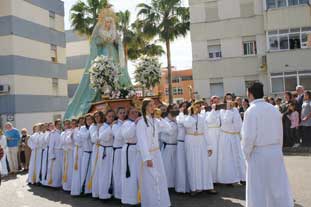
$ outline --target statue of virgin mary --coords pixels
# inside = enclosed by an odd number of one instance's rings
[[[72,100],[69,104],[65,113],[64,118],[67,119],[80,116],[88,112],[92,104],[93,103],[101,100],[101,89],[93,89],[90,85],[89,69],[93,60],[98,56],[102,55],[110,57],[115,63],[118,67],[119,77],[119,85],[122,87],[128,87],[132,85],[125,62],[123,45],[121,41],[120,37],[117,32],[116,25],[116,15],[111,8],[105,8],[101,10],[99,16],[98,21],[93,31],[90,41],[90,54],[87,61],[82,79],[76,91]]]

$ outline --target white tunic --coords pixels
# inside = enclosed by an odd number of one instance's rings
[[[241,181],[245,181],[245,174],[246,170],[245,165],[245,160],[242,152],[240,138],[240,133],[242,122],[239,112],[235,108],[230,110],[220,110],[221,124],[221,132],[219,140],[218,157],[217,179],[218,183],[229,184],[237,183]]]
[[[42,153],[42,145],[41,147],[42,142],[41,139],[43,139],[43,134],[37,132],[30,136],[30,138],[28,144],[32,151],[31,154],[29,168],[28,179],[28,183],[35,184],[40,182],[41,165]]]
[[[185,144],[187,165],[187,170],[189,181],[191,191],[208,190],[213,189],[213,183],[211,167],[210,162],[208,158],[208,150],[211,149],[209,142],[205,133],[206,128],[205,127],[205,123],[206,113],[199,113],[201,114],[190,116],[184,116],[180,114],[181,121],[186,130]]]
[[[213,156],[209,157],[212,171],[213,182],[216,183],[217,183],[217,176],[218,156],[218,150],[220,134],[220,111],[218,110],[212,110],[211,112],[207,114],[206,119],[206,123],[207,131],[206,131],[209,141],[211,147],[213,151],[212,155]]]
[[[50,132],[46,131],[43,135],[42,143],[42,147],[43,151],[41,163],[42,163],[41,168],[41,184],[45,186],[49,185],[48,184],[47,174],[48,172],[48,154],[49,148],[48,146],[49,142]]]
[[[121,199],[122,193],[121,174],[121,158],[122,148],[124,144],[124,140],[121,133],[121,128],[123,124],[123,120],[119,120],[113,125],[112,130],[114,138],[113,146],[114,148],[113,169],[113,193],[115,198],[120,199]]]
[[[79,128],[75,128],[73,134],[74,147],[73,158],[73,169],[72,176],[71,191],[71,195],[75,196],[80,195],[82,191],[81,186],[82,186],[81,182],[82,182],[81,174],[82,168],[83,148],[83,137],[81,137]]]
[[[48,185],[51,187],[61,187],[62,185],[62,170],[63,156],[63,152],[61,142],[60,130],[55,130],[51,132],[50,131],[49,150],[49,156],[48,154],[49,160],[48,173],[47,177],[48,181]]]
[[[132,120],[128,120],[124,122],[121,128],[121,133],[124,140],[126,144],[124,145],[122,150],[121,165],[121,170],[122,192],[122,197],[121,202],[124,204],[136,205],[139,203],[137,198],[138,188],[138,175],[141,163],[140,156],[139,156],[136,143],[137,143],[136,130],[136,124]]]
[[[278,109],[260,99],[252,102],[250,108],[244,113],[244,121],[242,129],[242,143],[243,149],[247,162],[247,173],[246,196],[246,207],[294,207],[293,199],[284,163],[282,151],[283,134],[282,121],[282,116]]]
[[[71,191],[72,176],[73,166],[73,130],[71,129],[67,129],[61,134],[61,138],[63,151],[63,163],[62,173],[63,177],[62,178],[62,186],[64,191]]]
[[[95,176],[98,176],[99,188],[99,198],[102,199],[110,199],[113,193],[112,179],[113,159],[113,140],[112,127],[109,125],[105,123],[100,127],[99,132],[99,149],[98,170]]]
[[[91,168],[92,168],[90,181],[87,185],[88,191],[91,190],[92,194],[92,197],[97,198],[99,197],[99,176],[97,175],[99,170],[99,160],[101,159],[100,154],[99,135],[99,128],[97,125],[93,124],[89,129],[92,143],[93,143],[92,157],[92,162]]]
[[[87,189],[89,188],[87,186],[90,181],[92,169],[91,165],[92,149],[93,145],[91,141],[90,131],[86,126],[82,126],[80,129],[79,134],[83,142],[83,148],[82,146],[83,152],[81,171],[81,191],[87,194],[91,193],[91,189]]]
[[[3,149],[4,153],[3,157],[0,161],[0,173],[3,177],[4,176],[8,175],[8,171],[6,159],[7,159],[7,141],[5,136],[3,135],[1,136],[0,137],[0,145]]]
[[[176,169],[175,173],[176,177],[175,187],[175,191],[179,193],[186,193],[190,191],[190,189],[187,172],[185,145],[184,141],[185,139],[186,134],[186,130],[182,123],[180,119],[182,117],[178,116],[177,115],[178,132],[177,143],[176,162]]]
[[[159,145],[158,137],[159,133],[159,126],[157,120],[150,117],[147,117],[148,126],[142,118],[138,123],[136,127],[136,134],[138,141],[138,146],[142,160],[143,161],[140,168],[140,173],[139,186],[141,190],[141,207],[165,207],[170,206],[170,198],[168,192],[167,182]],[[147,160],[153,160],[153,167],[147,167]]]
[[[160,125],[161,136],[160,140],[161,140],[163,144],[161,150],[164,167],[166,173],[167,183],[169,188],[174,188],[175,186],[175,182],[176,176],[175,178],[176,168],[176,156],[177,144],[178,128],[177,123],[176,121],[172,121],[167,118],[164,118],[160,123],[159,121]]]

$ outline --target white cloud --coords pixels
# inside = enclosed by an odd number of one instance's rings
[[[172,65],[176,66],[178,70],[179,69],[187,69],[192,68],[192,52],[191,45],[190,34],[185,38],[180,38],[173,42],[171,46],[172,58]],[[113,4],[116,11],[120,11],[129,10],[131,13],[131,17],[132,21],[134,21],[136,17],[137,12],[136,5],[143,2],[146,3],[150,2],[149,1],[139,0],[109,0],[109,3]],[[65,27],[66,29],[70,29],[70,8],[71,8],[73,4],[77,2],[77,0],[64,0],[65,4]],[[167,62],[166,59],[166,55],[164,54],[161,58],[162,66],[166,66]],[[132,74],[134,70],[134,66],[131,62],[129,65],[129,72]],[[188,4],[186,0],[185,0],[185,4]],[[165,49],[164,44],[163,47]]]

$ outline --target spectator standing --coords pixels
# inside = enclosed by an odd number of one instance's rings
[[[13,127],[12,123],[9,122],[5,124],[5,130],[6,128],[5,135],[7,139],[8,153],[8,159],[10,171],[12,173],[16,173],[18,169],[18,146],[20,138],[20,134],[18,130],[17,129]]]
[[[280,110],[283,116],[282,115],[283,129],[283,146],[287,147],[291,147],[292,145],[291,146],[290,130],[291,122],[288,117],[287,114],[288,116],[290,112],[288,110],[289,105],[293,99],[292,100],[292,96],[291,92],[285,92],[284,97],[285,101],[281,106],[281,110]]]
[[[22,168],[26,171],[28,171],[30,158],[31,152],[31,150],[29,146],[28,147],[28,142],[30,137],[26,128],[23,128],[21,131],[21,139],[19,143],[18,158],[19,156],[19,166],[24,167]]]
[[[279,111],[281,111],[282,98],[278,97],[277,97],[275,101],[276,105],[275,103],[275,106]]]
[[[302,105],[301,117],[302,135],[302,145],[310,147],[311,145],[311,92],[309,91],[305,91],[304,94],[304,101]]]
[[[295,145],[292,147],[298,147],[300,142],[299,135],[299,114],[297,110],[296,109],[296,104],[294,103],[290,103],[289,106],[289,114],[287,115],[290,121],[291,121],[290,131],[291,141],[290,139],[292,145],[293,144]]]
[[[300,113],[302,109],[302,105],[304,101],[304,87],[300,85],[299,84],[296,88],[297,95],[298,95],[296,99],[297,103],[297,111]]]
[[[0,128],[0,149],[1,147],[3,151],[3,155],[2,159],[0,156],[0,176],[4,176],[8,175],[7,160],[7,142],[6,138],[3,134],[3,132]]]

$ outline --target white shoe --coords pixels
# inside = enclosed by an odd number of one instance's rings
[[[293,148],[296,148],[300,146],[300,145],[301,144],[297,143],[295,144],[294,144]]]

